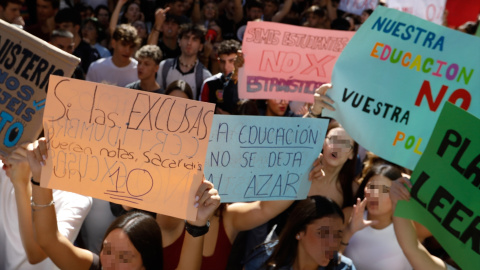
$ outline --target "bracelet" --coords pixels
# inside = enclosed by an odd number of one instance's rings
[[[347,246],[349,245],[348,241],[347,243],[345,243],[342,241],[340,241],[341,246],[342,245]]]
[[[55,204],[54,200],[53,199],[50,203],[46,204],[36,204],[33,200],[32,198],[31,202],[31,206],[34,207],[40,207],[42,208],[51,206]]]
[[[322,113],[318,114],[315,114],[313,113],[311,108],[313,107],[311,105],[310,107],[309,105],[308,110],[309,115],[314,116],[312,117],[318,118],[321,114]]]
[[[160,30],[159,30],[154,27],[152,27],[152,30],[158,32],[160,32]]]
[[[207,233],[209,230],[210,223],[209,220],[207,222],[205,226],[198,226],[192,225],[187,222],[187,220],[185,220],[185,228],[186,230],[191,236],[196,237],[201,236]]]
[[[30,180],[33,185],[40,186],[40,183],[35,181],[32,176],[31,179],[32,180]]]

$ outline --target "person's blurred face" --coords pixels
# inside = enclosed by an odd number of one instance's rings
[[[131,3],[133,4],[130,4],[125,12],[125,17],[129,23],[131,23],[139,19],[140,17],[140,7],[135,3]]]
[[[57,37],[50,40],[50,43],[56,47],[68,53],[73,54],[74,48],[74,42],[73,38],[63,37]]]
[[[251,8],[247,10],[247,16],[249,19],[253,21],[254,20],[261,19],[261,18],[263,14],[263,10],[261,8],[255,7],[251,7]]]
[[[191,9],[193,4],[193,0],[186,0],[183,2],[184,8],[185,10],[189,10]]]
[[[225,76],[231,73],[234,69],[234,63],[237,56],[236,52],[231,54],[222,54],[218,56],[219,66],[220,70]]]
[[[279,99],[271,99],[267,100],[267,108],[266,115],[269,116],[282,116],[284,115],[286,111],[288,106],[288,102],[287,100]]]
[[[324,20],[324,18],[322,18],[313,13],[309,13],[307,16],[307,18],[308,26],[314,28],[319,28],[323,22]]]
[[[170,10],[169,12],[173,15],[180,16],[184,15],[185,10],[184,3],[181,1],[177,1],[170,5]]]
[[[135,51],[136,46],[135,45],[121,40],[117,41],[112,39],[113,54],[112,56],[119,64],[120,62],[122,66],[126,66],[130,63],[130,59]]]
[[[97,18],[100,24],[103,25],[108,25],[109,23],[109,14],[108,10],[102,9],[101,8],[98,12]]]
[[[167,21],[163,23],[162,27],[163,37],[168,38],[177,38],[179,30],[179,24],[175,22],[171,21]]]
[[[0,5],[0,14],[2,14],[2,19],[8,22],[8,23],[12,23],[14,22],[16,18],[20,17],[20,11],[22,6],[19,4],[17,4],[9,2],[5,8],[4,10]]]
[[[82,31],[82,35],[84,39],[88,40],[90,44],[94,45],[97,41],[98,35],[97,30],[94,24],[90,22],[86,22],[88,23],[84,24],[81,31]]]
[[[142,21],[137,20],[131,25],[134,26],[137,30],[138,36],[143,39],[143,38],[147,38],[148,35],[147,32],[146,26],[144,22]]]
[[[265,2],[264,9],[263,8],[263,13],[265,16],[272,17],[277,12],[278,8],[273,2]]]
[[[103,269],[115,269],[119,270],[126,269],[124,270],[137,269],[145,269],[143,263],[141,255],[131,242],[127,234],[121,229],[117,228],[110,232],[103,242],[103,246],[102,250],[100,254],[100,258],[101,264]]]
[[[190,57],[197,55],[199,51],[201,51],[203,47],[203,45],[201,42],[200,38],[197,37],[191,33],[185,33],[180,40],[179,44],[183,55]]]
[[[56,25],[56,29],[59,29],[68,31],[75,35],[77,35],[78,34],[79,26],[74,25],[72,22],[64,22]]]
[[[234,0],[229,0],[227,4],[226,9],[227,13],[231,14],[232,16],[235,10],[235,4]]]
[[[210,2],[206,4],[205,3],[204,10],[204,16],[206,20],[210,20],[214,19],[216,15],[216,11],[215,4],[211,2]]]
[[[325,163],[332,167],[343,166],[346,161],[353,158],[353,153],[354,141],[346,132],[342,127],[338,127],[330,130],[327,135],[323,147],[323,151],[324,163]]]
[[[333,259],[334,255],[339,249],[340,244],[343,234],[342,227],[343,229],[343,223],[341,218],[337,216],[329,216],[318,219],[307,225],[305,231],[300,232],[297,237],[298,243],[297,259],[300,257],[304,259],[306,264],[311,263],[315,263],[320,266],[326,267],[332,258]]]
[[[52,17],[56,14],[57,11],[58,10],[53,8],[52,3],[44,0],[37,0],[36,2],[37,14],[37,18],[39,22],[43,22]]]
[[[159,68],[159,65],[155,63],[156,62],[152,59],[147,57],[142,58],[138,59],[137,72],[138,77],[141,81],[142,80],[154,77],[157,72]]]
[[[369,214],[376,215],[391,214],[392,210],[392,204],[389,196],[389,192],[392,182],[391,180],[384,176],[380,175],[374,175],[369,181],[365,187],[364,192],[367,199],[367,207]]]

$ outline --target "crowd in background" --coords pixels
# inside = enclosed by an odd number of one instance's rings
[[[322,152],[310,172],[311,187],[308,200],[300,201],[268,201],[244,203],[220,204],[216,188],[206,181],[199,189],[199,219],[193,223],[63,191],[49,191],[38,186],[39,171],[46,159],[43,139],[20,147],[8,157],[3,157],[4,170],[0,175],[0,269],[54,269],[54,264],[61,269],[96,269],[112,267],[117,270],[123,263],[130,269],[191,269],[449,269],[454,263],[424,227],[411,221],[392,217],[398,199],[409,199],[406,176],[411,172],[376,156],[357,144],[335,120],[331,120]],[[26,1],[0,0],[0,18],[81,59],[72,78],[215,103],[217,114],[254,115],[289,117],[320,117],[322,109],[333,109],[326,94],[330,86],[326,84],[316,90],[315,104],[309,104],[279,99],[257,100],[239,100],[237,91],[238,77],[237,71],[244,63],[241,44],[247,22],[261,20],[321,29],[357,31],[374,10],[366,8],[360,16],[338,10],[340,0],[168,0],[164,1],[140,0],[46,0]],[[464,24],[457,29],[472,35],[477,31],[478,21]],[[130,240],[128,248],[123,249],[114,245],[126,237]],[[210,227],[202,235],[207,220]]]

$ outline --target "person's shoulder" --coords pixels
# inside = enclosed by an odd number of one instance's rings
[[[88,196],[86,196],[71,192],[59,190],[53,190],[53,195],[55,202],[56,206],[58,206],[62,205],[68,208],[74,205],[83,208],[91,209],[90,208],[93,202],[92,198]]]
[[[105,58],[101,58],[91,63],[90,68],[89,66],[89,71],[92,67],[95,68],[97,66],[107,65],[108,63],[112,62],[111,59],[111,57],[107,57]]]
[[[135,66],[135,69],[137,67],[138,63],[138,62],[135,58],[131,57],[130,60],[130,64],[131,66]]]
[[[126,85],[125,88],[140,90],[142,89],[139,88],[140,82],[140,80],[136,81],[135,81]]]

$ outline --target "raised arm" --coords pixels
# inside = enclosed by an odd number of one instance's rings
[[[195,24],[200,24],[201,22],[201,15],[200,0],[194,0],[192,13],[191,16],[192,22]]]
[[[318,87],[315,91],[314,98],[314,103],[310,108],[310,112],[315,116],[319,116],[322,114],[323,108],[329,109],[330,110],[335,111],[335,108],[331,105],[335,102],[325,94],[327,91],[332,88],[332,85],[329,83],[321,85],[319,88]],[[305,117],[309,117],[308,113]]]
[[[436,270],[447,269],[445,262],[429,253],[427,249],[422,245],[418,239],[416,230],[412,221],[404,218],[394,216],[393,219],[394,228],[397,240],[408,260],[414,269],[427,269]],[[404,185],[405,184],[411,188],[411,184],[409,180],[405,178],[401,178],[392,182],[392,186],[390,188],[390,197],[392,202],[392,206],[395,210],[398,200],[410,200],[410,193]]]
[[[272,18],[272,22],[280,22],[290,11],[291,7],[293,3],[293,0],[285,0],[285,1],[282,7]]]
[[[220,197],[217,190],[213,188],[213,184],[207,181],[204,181],[197,191],[196,198],[198,198],[196,206],[198,209],[196,221],[187,221],[190,226],[203,227],[205,226],[220,204]],[[184,240],[181,253],[179,264],[177,268],[179,270],[194,270],[201,269],[203,249],[205,234],[195,237],[190,234],[187,229]]]
[[[15,197],[17,208],[19,231],[23,247],[26,253],[29,264],[36,264],[44,260],[47,256],[35,240],[32,217],[32,212],[30,204],[30,200],[32,193],[32,189],[30,183],[30,169],[27,160],[27,153],[25,148],[19,147],[11,153],[8,159],[8,164],[4,164],[9,168],[9,176],[15,191]]]
[[[240,22],[243,18],[244,14],[243,11],[242,0],[234,0],[234,12],[233,19],[235,23],[236,23]]]
[[[163,23],[165,22],[167,12],[171,9],[168,7],[164,9],[158,9],[155,13],[155,22],[149,35],[147,40],[147,44],[150,45],[157,45]]]
[[[93,256],[91,252],[74,246],[66,237],[59,233],[57,225],[57,221],[52,193],[51,189],[43,188],[37,185],[32,185],[32,206],[34,227],[36,232],[37,242],[52,261],[61,269],[89,269],[93,260]],[[41,168],[48,157],[47,150],[46,140],[43,138],[29,145],[28,150],[28,159],[32,173],[32,179],[37,182],[40,182]]]
[[[111,34],[113,34],[117,25],[119,18],[120,13],[123,6],[127,1],[128,0],[118,0],[118,1],[113,12],[112,13],[110,20],[109,29]]]

